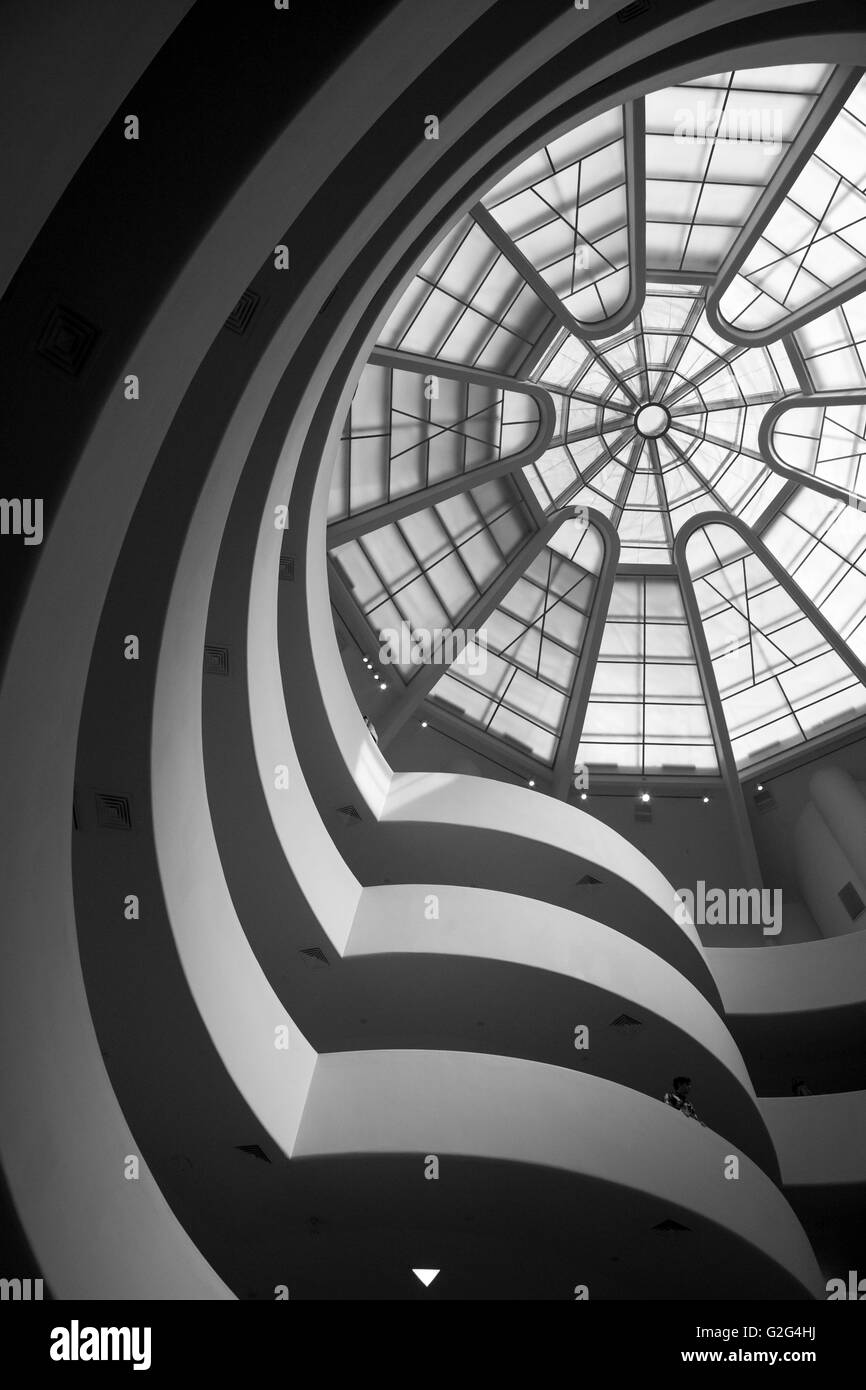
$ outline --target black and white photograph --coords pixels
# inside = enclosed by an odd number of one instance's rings
[[[809,1364],[830,1373],[862,1324],[836,1304],[866,1301],[866,5],[854,0],[0,0],[0,1333],[26,1376],[181,1375],[252,1377],[322,1340],[300,1303],[569,1303],[562,1346],[609,1376],[702,1363]],[[450,1313],[428,1309],[404,1336],[452,1331]],[[483,1332],[509,1357],[500,1322]]]

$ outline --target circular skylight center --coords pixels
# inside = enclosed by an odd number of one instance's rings
[[[670,417],[666,408],[657,404],[649,404],[640,407],[635,416],[635,426],[639,434],[645,438],[656,438],[664,434],[670,423]]]

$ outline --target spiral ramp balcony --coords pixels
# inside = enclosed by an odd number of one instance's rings
[[[471,4],[432,19],[424,5],[383,6],[374,32],[353,31],[305,90],[287,93],[280,74],[295,44],[265,16],[249,21],[259,60],[254,71],[235,66],[232,25],[193,6],[140,77],[126,104],[161,133],[130,152],[109,121],[36,239],[5,297],[5,341],[27,344],[57,283],[71,331],[84,333],[85,368],[73,373],[21,354],[12,361],[10,494],[36,476],[51,520],[40,553],[11,559],[7,591],[21,607],[6,646],[0,713],[4,774],[2,854],[8,917],[3,980],[4,1103],[0,1155],[23,1246],[56,1298],[271,1299],[280,1285],[294,1298],[487,1298],[792,1299],[823,1297],[824,1276],[783,1187],[785,1122],[757,1095],[727,1012],[746,1015],[694,928],[675,919],[673,888],[643,853],[577,808],[455,774],[395,774],[370,738],[344,678],[330,616],[323,544],[333,434],[397,280],[502,153],[510,127],[487,117],[510,94],[512,118],[550,120],[578,45],[587,110],[683,64],[710,66],[738,49],[730,4],[675,8],[682,36],[673,49],[663,24],[623,47],[614,12],[601,4],[591,44],[569,35],[561,5],[510,15],[497,28],[484,78],[462,79],[454,56],[492,7]],[[419,181],[416,150],[401,134],[435,91],[448,106],[454,135]],[[676,1071],[700,1073],[702,1128],[661,1103],[658,1093]],[[785,5],[772,7],[773,48],[794,58],[817,39]],[[191,68],[233,95],[230,115],[198,106],[186,79]],[[848,9],[822,4],[817,33],[828,50],[844,47]],[[249,333],[222,327],[246,291],[257,305]],[[300,250],[282,279],[261,249],[284,241]],[[352,169],[352,208],[335,222],[334,201]],[[368,83],[371,52],[386,64],[393,88]],[[600,882],[576,911],[573,884],[587,874]],[[143,383],[134,408],[122,395],[128,370]],[[206,647],[226,678],[201,676]],[[285,501],[291,517],[285,534],[270,519]],[[359,814],[351,831],[334,817],[347,804]],[[296,582],[277,577],[290,547]],[[412,1269],[440,1271],[424,1292]],[[129,633],[140,639],[138,660],[123,656]],[[183,198],[195,159],[197,199]]]

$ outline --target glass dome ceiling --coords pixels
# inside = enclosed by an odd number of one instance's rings
[[[331,487],[328,535],[335,608],[378,671],[383,631],[427,636],[426,645],[403,649],[365,708],[385,746],[409,718],[423,719],[563,796],[580,766],[608,775],[735,776],[864,717],[866,665],[866,283],[866,80],[861,69],[804,64],[716,74],[664,89],[566,130],[516,165],[448,233],[405,287],[362,374],[342,436]],[[483,632],[483,658],[442,645],[443,632]]]

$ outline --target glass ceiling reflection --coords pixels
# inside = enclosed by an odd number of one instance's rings
[[[334,465],[328,542],[343,585],[338,598],[362,613],[371,657],[383,628],[485,627],[488,657],[484,672],[462,655],[433,681],[419,682],[411,663],[398,667],[384,706],[363,711],[387,725],[394,709],[466,729],[507,763],[509,749],[547,770],[584,764],[609,773],[713,776],[721,766],[706,700],[717,693],[740,770],[862,716],[866,561],[866,477],[866,83],[861,69],[809,64],[715,74],[667,88],[561,133],[517,163],[441,241],[400,295],[360,381]],[[796,586],[790,593],[725,517],[736,520],[779,561]],[[693,588],[711,662],[704,670],[684,598]],[[581,524],[577,542],[557,525],[573,508]],[[815,627],[813,604],[834,626],[832,643]],[[683,555],[675,540],[686,525],[692,533]]]

